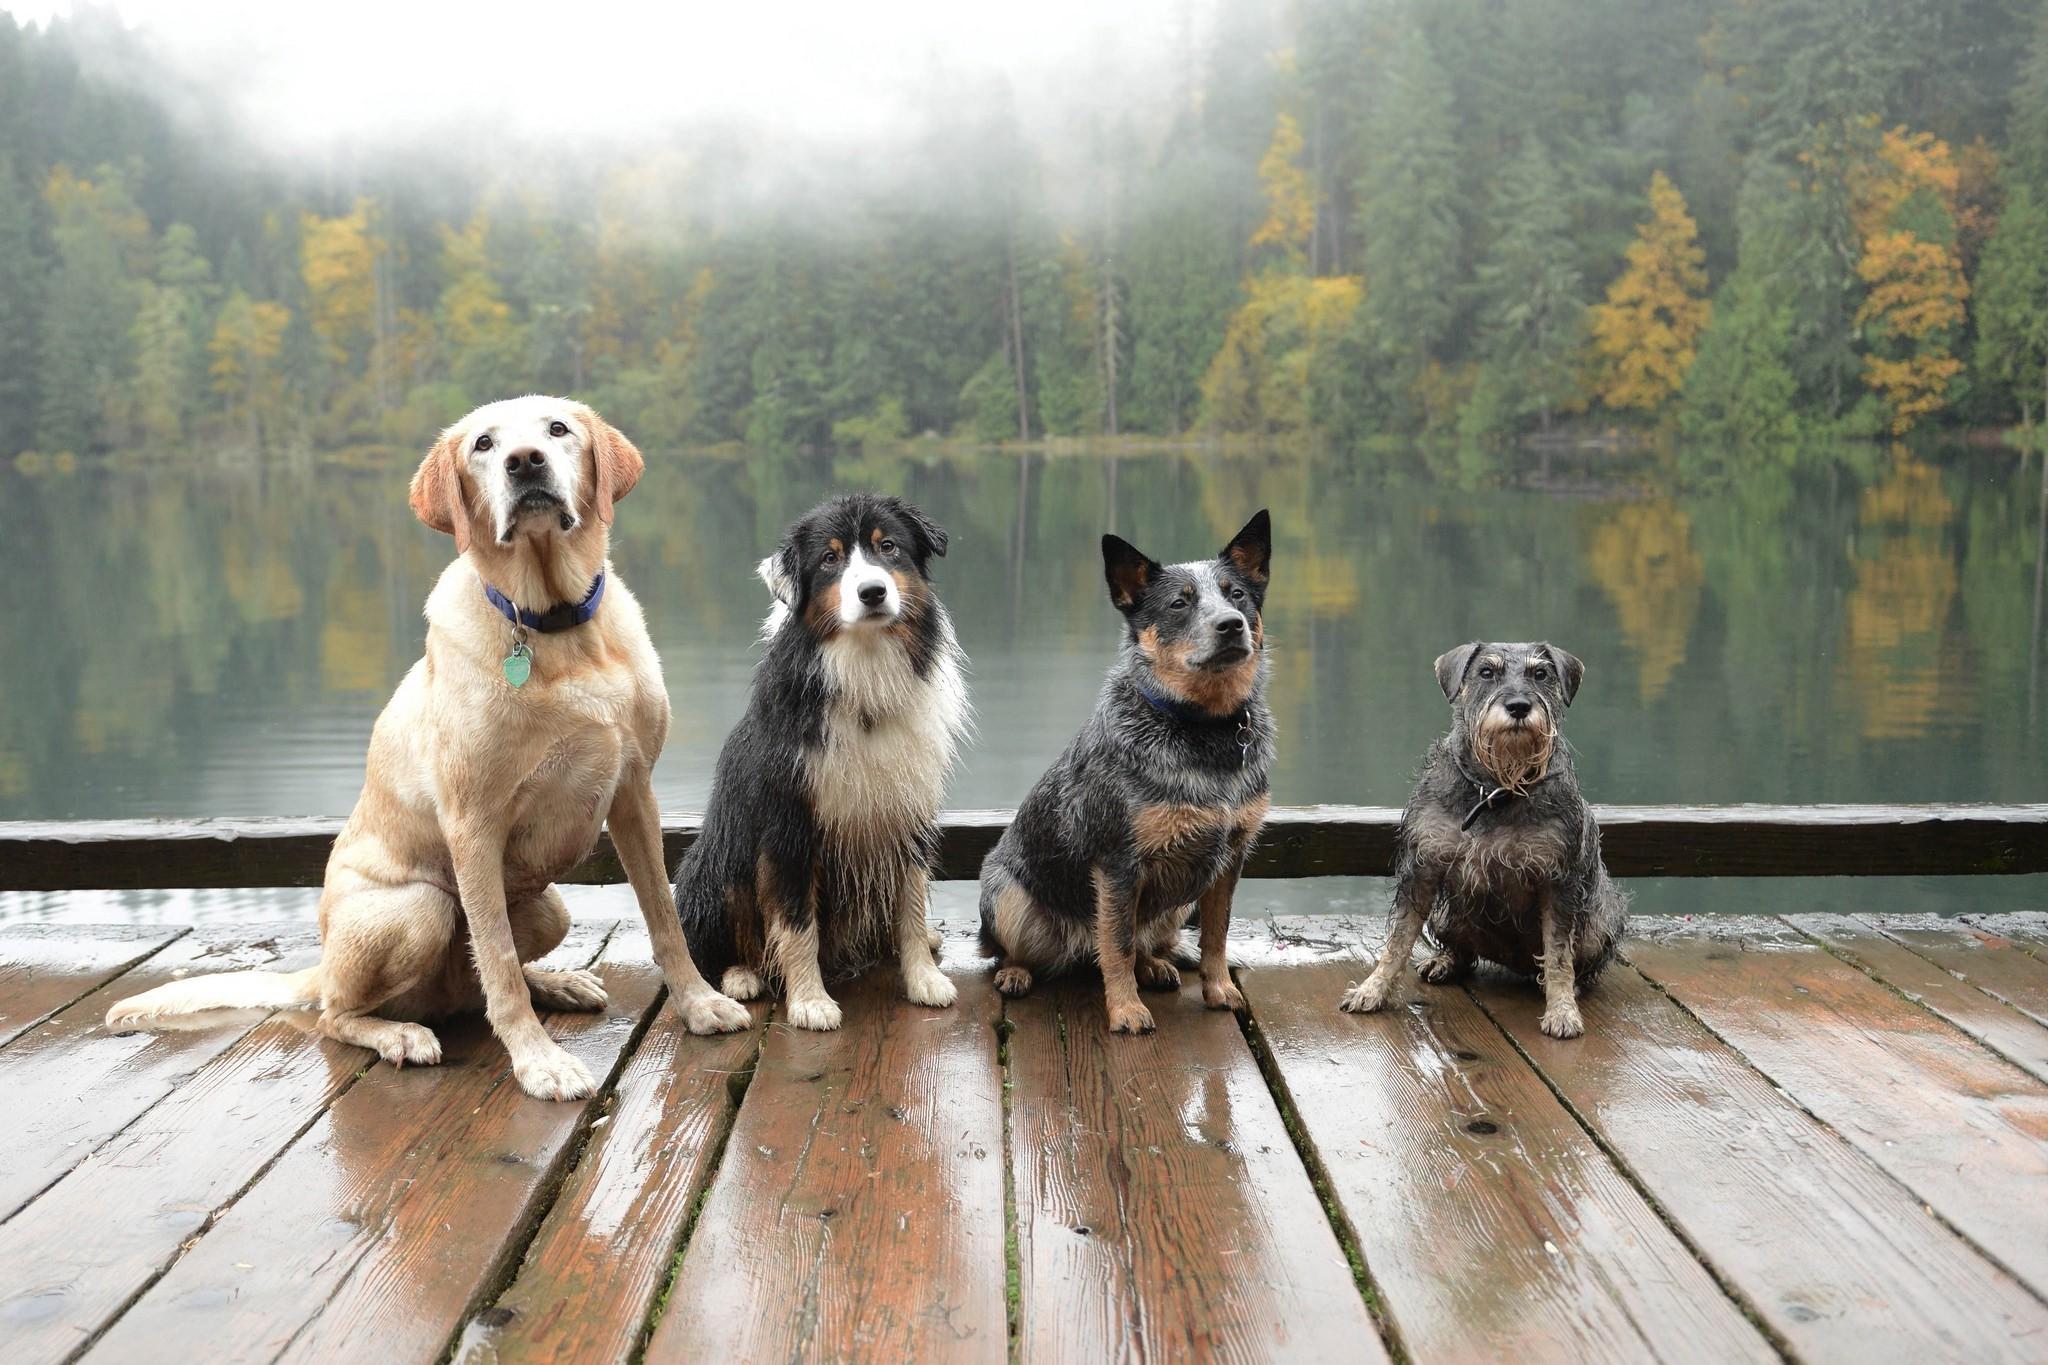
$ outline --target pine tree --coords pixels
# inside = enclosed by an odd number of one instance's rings
[[[49,283],[40,357],[42,398],[38,442],[49,451],[104,449],[122,437],[121,421],[132,367],[132,330],[139,304],[136,281],[145,269],[149,244],[148,224],[112,168],[101,167],[89,181],[60,166],[52,170],[43,193],[51,212],[58,262]]]
[[[1539,139],[1531,136],[1504,177],[1493,205],[1494,238],[1474,274],[1480,304],[1483,360],[1511,387],[1514,416],[1534,411],[1547,430],[1554,410],[1574,392],[1574,358],[1583,341],[1586,311],[1571,224],[1555,167]]]
[[[1596,389],[1607,406],[1654,412],[1683,387],[1712,314],[1705,292],[1707,281],[1697,229],[1677,188],[1660,171],[1653,174],[1649,192],[1651,217],[1638,227],[1638,238],[1627,251],[1627,268],[1607,289],[1605,302],[1591,308],[1594,350],[1601,370]]]
[[[36,247],[33,214],[28,189],[17,179],[11,158],[0,152],[0,411],[14,414],[13,419],[0,425],[0,457],[10,456],[22,449],[35,433],[39,394],[36,359],[42,324],[46,265]]]
[[[155,278],[142,285],[142,301],[133,330],[136,358],[135,404],[137,421],[143,435],[159,442],[175,442],[185,437],[188,421],[203,390],[212,277],[211,267],[199,251],[196,233],[188,224],[176,223],[167,227],[158,246]]]

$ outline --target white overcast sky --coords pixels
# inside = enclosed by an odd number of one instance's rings
[[[1140,107],[1164,96],[1180,30],[1191,23],[1199,40],[1211,0],[687,0],[677,4],[584,0],[489,5],[298,0],[116,0],[106,7],[151,33],[185,68],[238,105],[260,137],[292,150],[333,142],[404,142],[448,121],[485,120],[521,137],[550,132],[624,134],[680,119],[739,118],[826,140],[866,138],[884,131],[940,67],[957,81],[1009,77],[1024,107],[1051,102]],[[71,4],[0,1],[19,21],[42,22]]]

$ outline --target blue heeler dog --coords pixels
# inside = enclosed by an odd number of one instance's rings
[[[980,903],[983,951],[1001,958],[994,985],[1010,997],[1030,991],[1036,974],[1056,973],[1093,958],[1102,969],[1110,1029],[1125,1033],[1150,1032],[1155,1022],[1138,997],[1138,985],[1173,990],[1181,983],[1173,958],[1192,905],[1200,908],[1200,976],[1206,1005],[1241,1010],[1245,1002],[1230,977],[1224,949],[1233,893],[1268,806],[1274,727],[1263,695],[1268,669],[1261,609],[1270,579],[1270,516],[1261,509],[1214,559],[1162,566],[1113,534],[1102,538],[1110,600],[1126,619],[1125,639],[1090,720],[1034,788],[982,868]]]
[[[1457,980],[1480,958],[1540,979],[1547,998],[1540,1029],[1554,1038],[1578,1037],[1584,1030],[1576,995],[1591,986],[1611,959],[1625,928],[1627,896],[1611,882],[1601,860],[1598,824],[1578,788],[1569,750],[1560,733],[1561,714],[1577,693],[1584,669],[1577,657],[1546,643],[1468,643],[1444,654],[1435,663],[1437,679],[1454,712],[1452,730],[1431,747],[1401,824],[1390,935],[1378,964],[1341,1001],[1342,1010],[1369,1012],[1382,1008],[1420,933],[1437,950],[1418,970],[1432,984]]]

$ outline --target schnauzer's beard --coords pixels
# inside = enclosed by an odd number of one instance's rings
[[[1544,778],[1554,751],[1554,733],[1548,713],[1539,706],[1518,726],[1501,706],[1489,706],[1473,727],[1471,746],[1474,759],[1502,787],[1520,794]]]

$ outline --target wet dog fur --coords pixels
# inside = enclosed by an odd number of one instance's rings
[[[952,1005],[957,989],[936,964],[927,911],[940,801],[968,717],[962,654],[930,578],[929,562],[947,551],[946,532],[901,499],[861,493],[834,497],[800,518],[757,571],[774,596],[747,712],[722,747],[703,829],[675,872],[675,905],[695,959],[735,999],[750,999],[779,984],[788,1023],[807,1029],[837,1029],[842,1012],[825,988],[895,954],[908,1000],[931,1007]]]
[[[1093,959],[1102,969],[1109,1028],[1122,1033],[1150,1032],[1155,1024],[1137,988],[1174,989],[1181,983],[1174,960],[1191,907],[1199,907],[1200,974],[1207,1006],[1243,1010],[1244,1000],[1229,976],[1225,944],[1235,886],[1268,809],[1275,729],[1265,699],[1268,659],[1261,612],[1270,576],[1270,519],[1262,509],[1214,559],[1162,566],[1113,534],[1102,539],[1110,598],[1126,622],[1124,639],[1091,718],[1030,793],[981,869],[980,906],[982,951],[1001,958],[994,983],[1005,996],[1025,995],[1037,979]]]
[[[1439,685],[1453,708],[1453,728],[1431,747],[1400,827],[1391,927],[1387,945],[1371,972],[1340,1001],[1345,1011],[1370,1012],[1383,1007],[1421,934],[1435,951],[1418,969],[1426,982],[1459,980],[1480,959],[1540,980],[1546,996],[1540,1029],[1554,1038],[1578,1037],[1584,1030],[1576,996],[1594,984],[1625,932],[1627,897],[1610,879],[1601,859],[1597,822],[1579,790],[1569,748],[1561,735],[1561,716],[1576,694],[1585,670],[1577,657],[1546,643],[1472,643],[1447,652],[1434,663]]]

